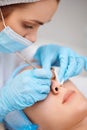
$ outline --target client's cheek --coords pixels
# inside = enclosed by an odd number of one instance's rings
[[[78,101],[79,107],[78,105],[76,109],[78,113],[82,113],[80,115],[82,114],[84,117],[86,115],[87,117],[87,100],[84,99],[86,98],[80,98],[82,99],[78,99]]]

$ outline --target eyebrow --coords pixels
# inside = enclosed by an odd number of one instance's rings
[[[33,19],[29,21],[34,22],[40,25],[44,25],[46,23]],[[48,22],[47,20],[47,23],[51,21],[50,19]]]

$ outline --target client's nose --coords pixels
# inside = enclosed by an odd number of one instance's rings
[[[54,94],[58,94],[59,93],[60,85],[58,82],[57,80],[56,82],[55,78],[53,81],[52,79],[51,86],[51,90]]]

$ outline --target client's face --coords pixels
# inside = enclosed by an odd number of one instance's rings
[[[85,97],[78,91],[73,83],[69,81],[65,82],[63,86],[61,88],[59,85],[57,81],[56,80],[52,80],[51,90],[47,98],[43,101],[41,101],[35,104],[31,107],[25,109],[24,111],[29,118],[34,123],[38,124],[40,126],[41,130],[73,130],[73,129],[80,121],[84,119],[85,116],[87,116],[87,101]],[[56,86],[58,89],[58,91],[55,90]]]

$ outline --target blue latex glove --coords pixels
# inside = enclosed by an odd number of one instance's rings
[[[19,67],[14,73],[7,83],[2,89],[1,87],[0,94],[0,121],[2,121],[5,115],[11,111],[16,110],[20,110],[24,109],[24,108],[32,105],[36,102],[42,100],[46,98],[48,93],[49,93],[50,89],[51,80],[50,80],[52,76],[52,75],[51,71],[43,69],[35,69],[23,71],[23,72],[19,74],[15,77],[15,75],[19,72],[20,68],[22,68],[23,67]]]
[[[81,74],[81,72],[84,67],[84,62],[85,62],[83,57],[80,56],[73,51],[71,49],[60,46],[53,44],[48,44],[50,45],[45,45],[38,48],[34,56],[34,58],[40,65],[41,66],[46,69],[50,69],[52,65],[53,66],[60,66],[60,69],[58,75],[60,83],[63,79],[64,81],[70,78],[71,77],[78,75],[80,72]]]
[[[38,128],[38,126],[33,124],[31,127],[28,125],[29,126],[25,125],[21,127],[16,129],[17,130],[37,130]]]
[[[85,63],[85,67],[84,67],[87,72],[87,57],[84,57]]]
[[[6,129],[13,130],[37,130],[38,127],[40,127],[35,124],[32,124],[32,123],[25,114],[22,110],[20,111],[13,111],[6,115],[6,116],[4,120],[4,122]]]

